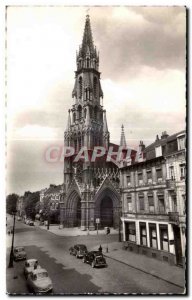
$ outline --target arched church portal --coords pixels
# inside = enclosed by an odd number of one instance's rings
[[[120,197],[118,193],[109,188],[106,188],[98,194],[95,200],[95,220],[99,217],[100,221],[99,227],[102,228],[107,227],[111,227],[118,228],[119,224],[120,209],[119,205],[120,201]]]
[[[79,195],[76,191],[74,191],[69,195],[66,208],[65,218],[65,222],[67,227],[80,227],[81,225],[81,199]]]

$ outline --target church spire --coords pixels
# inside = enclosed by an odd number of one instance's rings
[[[127,146],[126,143],[125,135],[124,130],[124,126],[122,123],[121,130],[122,128],[121,133],[120,146],[122,146],[126,147]]]
[[[88,16],[87,14],[86,19],[85,25],[83,38],[82,45],[82,54],[85,55],[88,53],[86,52],[92,53],[94,52],[94,48],[92,34],[90,21],[89,14]]]

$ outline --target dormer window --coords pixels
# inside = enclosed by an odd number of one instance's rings
[[[184,150],[185,148],[185,135],[178,137],[177,142],[178,140],[178,150]]]
[[[156,157],[162,156],[162,149],[161,144],[159,147],[158,145],[155,149]]]

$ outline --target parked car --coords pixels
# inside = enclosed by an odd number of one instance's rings
[[[38,268],[34,270],[28,275],[27,281],[27,285],[29,289],[29,291],[31,291],[37,294],[42,294],[52,292],[53,288],[52,280],[50,278],[46,270],[42,268]]]
[[[76,244],[78,245],[75,245],[69,249],[70,255],[73,255],[77,257],[78,258],[82,258],[87,252],[87,247],[85,245],[81,244]]]
[[[25,219],[25,224],[28,225],[30,221],[29,219]]]
[[[106,260],[103,255],[100,251],[92,251],[87,253],[86,253],[83,258],[83,262],[85,263],[89,263],[93,268],[95,267],[99,267],[103,266],[103,267],[107,266]]]
[[[21,260],[25,260],[27,256],[26,252],[24,248],[25,247],[19,246],[15,247],[14,246],[13,252],[13,256],[15,261]]]
[[[29,220],[28,225],[30,226],[34,226],[34,222],[31,220]]]
[[[21,217],[19,215],[17,218],[17,221],[21,221]]]
[[[26,260],[24,267],[24,274],[26,278],[27,278],[30,273],[34,270],[39,268],[41,268],[39,264],[37,259],[30,259]]]

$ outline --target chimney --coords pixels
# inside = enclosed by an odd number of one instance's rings
[[[165,139],[169,136],[166,131],[163,131],[161,137],[161,139]]]
[[[160,136],[156,135],[156,141],[159,141],[159,137]]]
[[[140,153],[144,151],[145,149],[145,144],[144,146],[143,141],[140,141],[139,147],[139,151]]]

